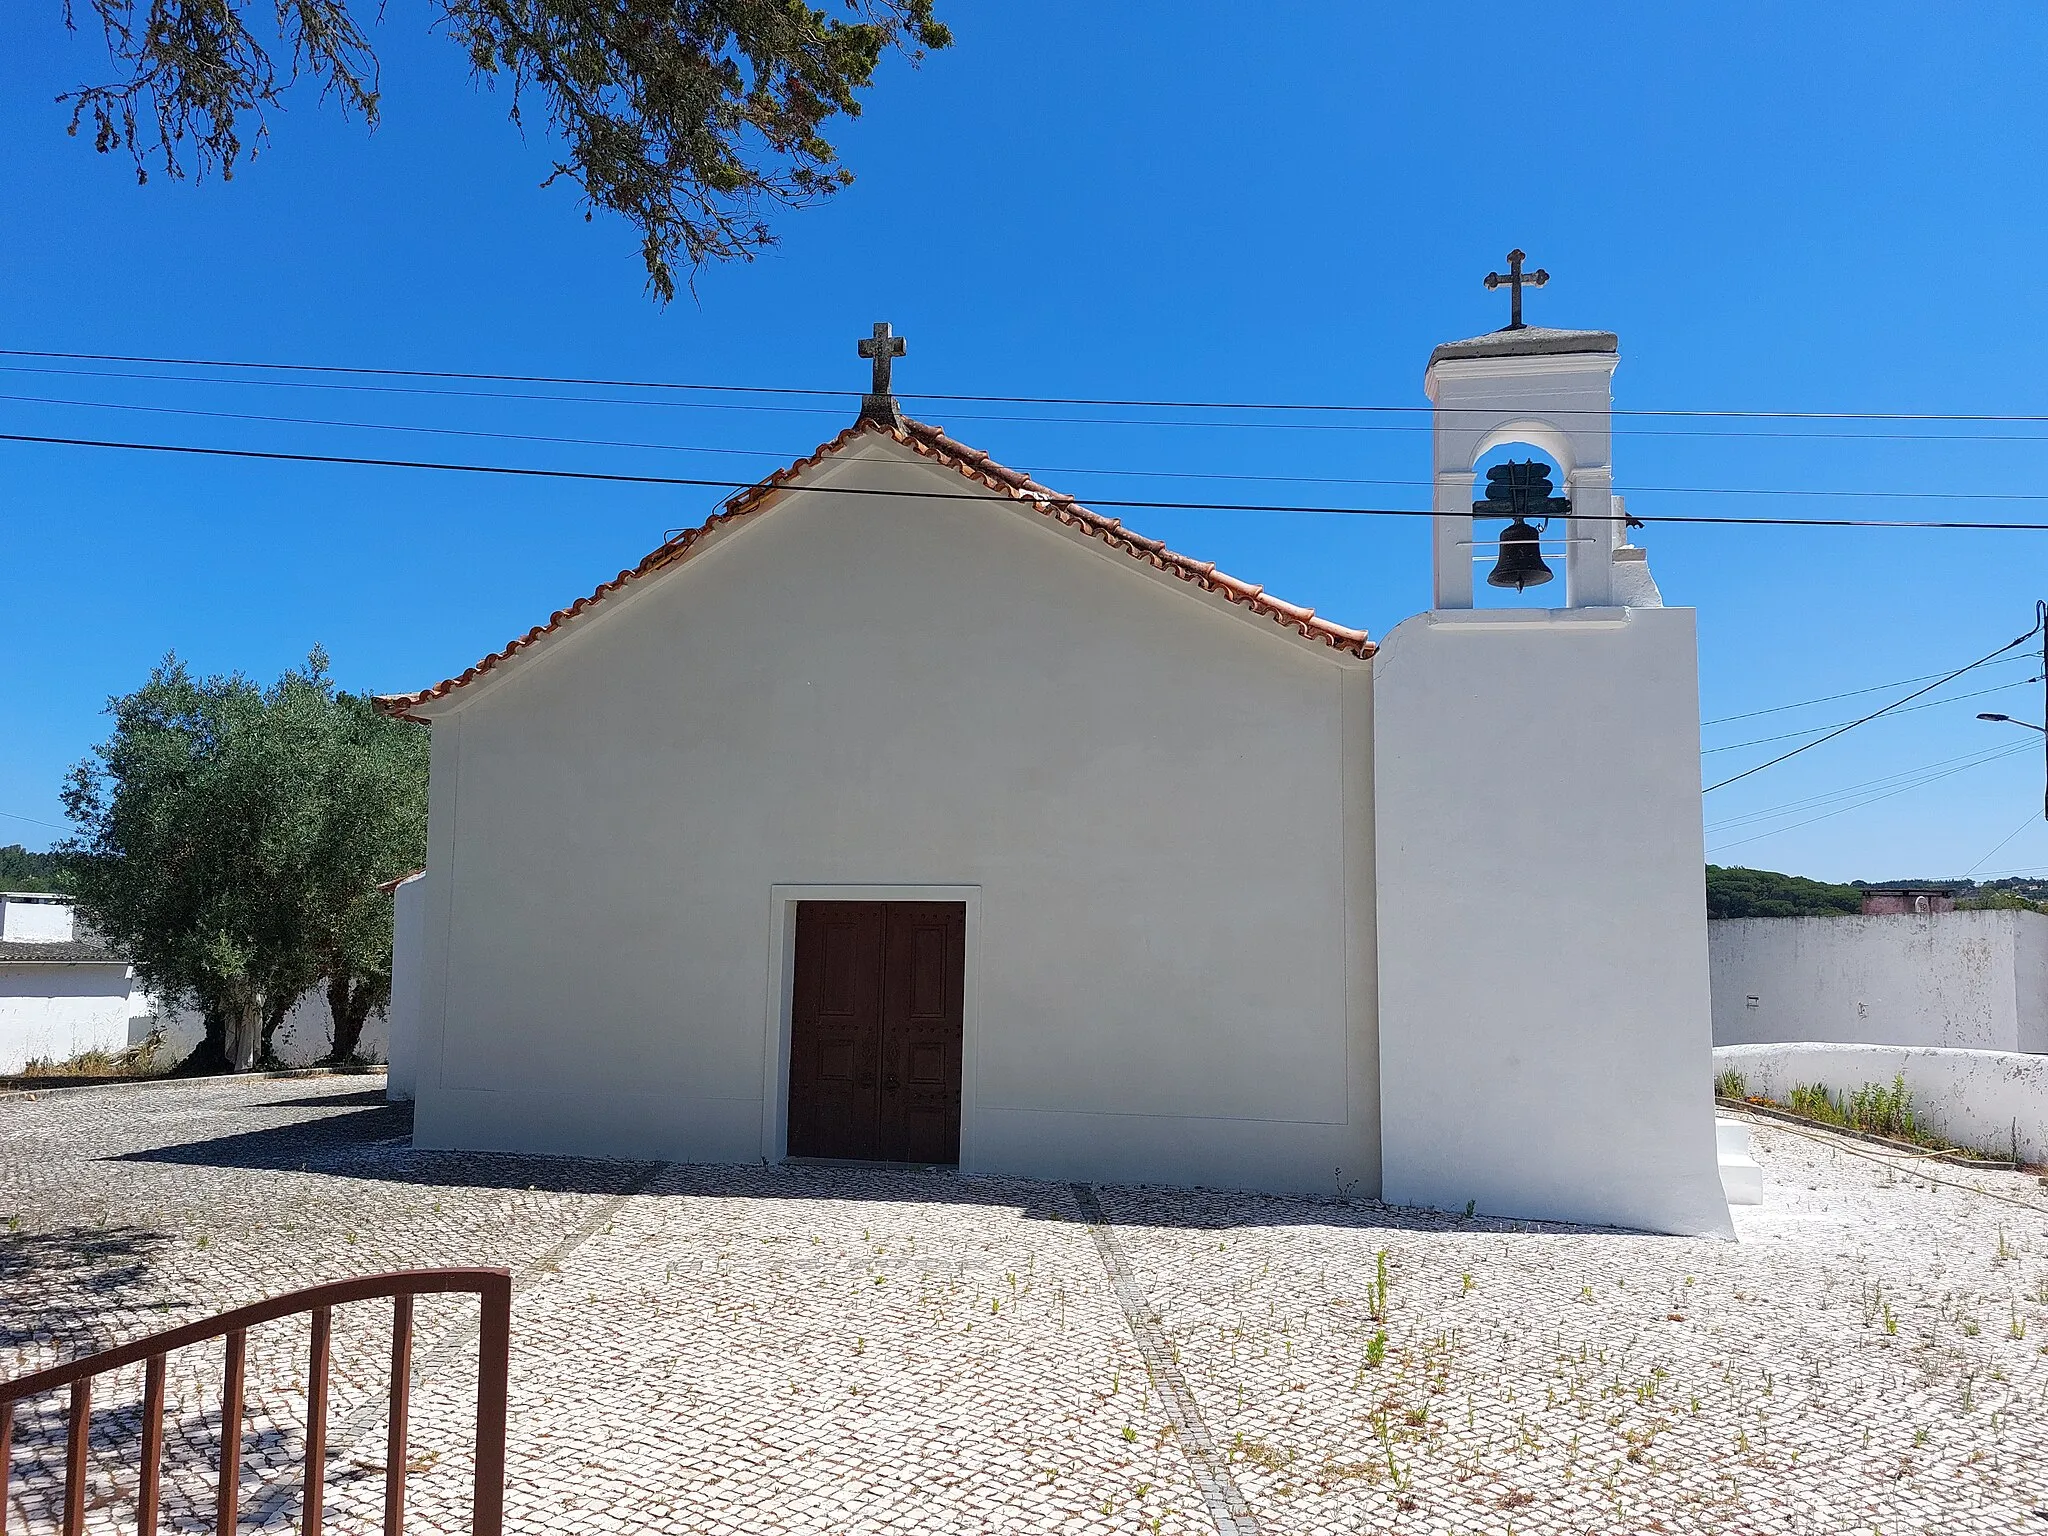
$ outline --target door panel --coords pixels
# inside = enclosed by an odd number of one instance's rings
[[[790,1052],[788,1150],[790,1155],[863,1159],[879,1158],[879,1055],[883,913],[882,904],[807,902],[798,905]]]
[[[880,1134],[885,1157],[910,1162],[957,1163],[959,1155],[964,953],[964,907],[956,903],[891,903],[886,921],[882,1000]]]
[[[798,904],[790,1048],[788,1153],[796,1156],[950,1164],[958,1163],[964,1002],[964,905],[957,903],[802,902]]]

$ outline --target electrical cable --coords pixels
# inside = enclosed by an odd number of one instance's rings
[[[314,373],[332,375],[560,385],[643,390],[761,394],[846,400],[860,397],[862,390],[739,385],[633,379],[329,365],[0,348],[0,356],[242,371]],[[967,403],[1074,405],[1133,408],[1394,414],[1434,414],[1438,408],[1425,405],[1379,405],[1327,402],[1263,402],[1097,397],[1063,397],[906,391],[901,398]],[[2048,424],[2048,413],[1860,412],[1637,408],[1613,410],[1616,416],[1701,419],[2029,423]],[[1588,408],[1584,414],[1607,414],[1606,408]]]
[[[1979,659],[1873,712],[1834,729],[1817,739],[1706,787],[1702,794],[1713,792],[1785,761],[1884,715],[1917,698],[2025,643],[2042,630],[2044,610],[2037,610],[2036,620],[2027,632]]]
[[[574,470],[158,443],[19,433],[0,433],[0,441],[34,444],[268,461],[425,470],[501,476],[748,491],[767,483],[587,470]],[[1580,521],[1596,523],[1620,522],[1720,526],[1855,528],[1963,531],[2048,532],[2048,524],[1959,519],[1935,520],[1715,516],[1699,514],[1659,514],[1648,519],[1626,515],[1581,514]],[[1432,510],[1297,504],[1207,502],[1178,499],[1081,498],[1055,493],[1032,499],[1059,506],[1136,509],[1420,518],[1437,516]],[[829,494],[892,497],[927,500],[974,500],[984,493],[899,490],[869,487],[809,487],[784,485],[771,488],[781,493],[824,491]]]
[[[1943,674],[1932,673],[1795,702],[1701,721],[1704,728],[1774,713],[1784,712],[1921,682]],[[1993,665],[2023,661],[2032,663],[2032,656],[2012,656],[1988,664]]]
[[[633,440],[496,431],[478,429],[214,410],[143,403],[0,393],[1,402],[180,416],[201,419],[433,435],[563,446],[586,446],[782,460],[785,451]],[[2048,493],[1879,491],[1832,488],[1662,486],[1622,484],[1613,489],[1626,494],[1651,494],[1958,501],[2048,502]],[[1428,480],[1272,475],[1194,471],[1047,466],[1032,471],[1037,474],[1263,483],[1285,483],[1424,488],[1434,483]]]
[[[1915,705],[1892,712],[1897,715],[1925,710],[2041,682],[2043,678],[2035,677],[1997,685],[1990,688]],[[1812,735],[1836,728],[1829,725],[1769,736],[1731,744],[1702,749],[1703,756]],[[2032,656],[2016,659],[2035,660]]]
[[[2025,830],[2039,819],[2030,811],[2027,818],[1965,872],[1964,878],[1969,879],[1979,869]]]
[[[1853,803],[1832,809],[1789,825],[1775,828],[1732,841],[1717,844],[1710,852],[1714,853],[1772,837],[1865,807],[1969,770],[2031,749],[2030,744],[2022,743],[2015,746],[2001,749],[1979,759]]]
[[[38,819],[10,812],[0,811],[0,818],[26,822],[31,824],[56,830],[69,832],[71,828],[58,824],[49,823]]]
[[[2010,1205],[2037,1214],[2048,1213],[2048,1206],[1983,1189],[1980,1185],[1968,1185],[1934,1176],[1917,1167],[1910,1167],[1896,1159],[1860,1151],[1843,1144],[1845,1139],[1829,1135],[1820,1127],[1810,1130],[1790,1125],[1776,1117],[1752,1116],[1765,1128],[1800,1136],[1845,1154],[1885,1167],[1909,1172],[1909,1177]],[[1733,1111],[1745,1106],[1728,1105]]]
[[[1744,826],[1797,814],[1890,788],[1957,765],[1969,766],[2011,749],[2007,747],[1980,747],[1965,753],[1847,785],[1842,785],[1761,809],[1733,815],[1707,824],[1705,830],[1710,837]]]

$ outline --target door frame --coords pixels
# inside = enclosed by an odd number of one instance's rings
[[[975,1161],[975,1070],[978,1036],[978,975],[981,886],[954,884],[773,884],[770,891],[763,1081],[762,1158],[770,1165],[787,1158],[788,1107],[797,903],[807,901],[889,902],[944,902],[964,905],[960,1152],[958,1168],[969,1172]]]

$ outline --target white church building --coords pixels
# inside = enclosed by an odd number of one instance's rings
[[[1693,612],[1663,605],[1611,491],[1612,334],[1515,326],[1434,352],[1435,603],[1378,642],[1148,538],[899,413],[888,379],[901,340],[876,327],[874,387],[854,425],[460,676],[379,704],[432,727],[429,864],[406,904],[394,1005],[394,1090],[415,1095],[417,1145],[732,1163],[844,1157],[1046,1178],[1362,1195],[1447,1210],[1728,1235],[1714,1136]],[[1562,565],[1553,606],[1475,606],[1474,560],[1532,584]],[[1550,460],[1561,496],[1537,466],[1486,469],[1510,443]]]

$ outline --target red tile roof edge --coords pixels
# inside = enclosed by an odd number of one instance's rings
[[[394,718],[416,718],[409,712],[466,686],[630,584],[687,560],[711,533],[763,511],[781,487],[868,432],[879,432],[986,489],[1000,492],[1202,590],[1214,592],[1307,638],[1360,658],[1370,658],[1377,648],[1366,633],[1318,618],[1313,610],[1270,597],[1262,588],[1218,571],[1213,563],[1193,560],[1031,479],[1028,475],[995,462],[986,452],[953,440],[938,427],[908,420],[900,432],[863,420],[755,485],[737,493],[703,524],[675,535],[638,563],[452,678],[413,693],[378,696],[374,702],[379,711]]]

